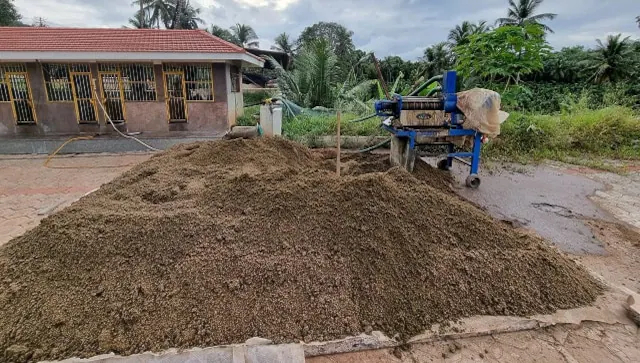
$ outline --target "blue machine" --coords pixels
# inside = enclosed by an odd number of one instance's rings
[[[478,172],[483,135],[478,131],[463,129],[457,104],[457,76],[455,71],[448,71],[443,75],[441,97],[431,98],[427,97],[394,95],[391,100],[379,100],[375,102],[375,111],[378,116],[385,117],[389,121],[383,122],[383,127],[393,135],[392,142],[392,163],[402,165],[411,172],[416,154],[415,149],[417,145],[444,144],[448,146],[448,156],[437,164],[440,169],[449,170],[455,160],[463,162],[470,167],[470,173],[466,180],[466,185],[471,188],[477,188],[480,184]],[[455,147],[450,138],[469,137],[473,139],[472,152],[455,152]],[[449,119],[442,119],[432,118],[430,111],[442,111],[449,115]],[[465,159],[471,159],[470,163]]]

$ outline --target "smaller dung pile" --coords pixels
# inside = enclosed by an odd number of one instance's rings
[[[338,179],[328,158],[284,139],[270,139],[234,140],[183,145],[157,155],[60,212],[45,219],[37,227],[0,248],[0,361],[31,361],[91,356],[109,352],[125,355],[171,348],[201,347],[241,342],[256,335],[280,342],[323,341],[376,329],[405,340],[437,323],[479,314],[504,315],[530,315],[590,304],[602,291],[583,269],[540,240],[515,230],[447,191],[447,176],[423,163],[419,168],[420,179],[398,168],[390,168],[382,156],[346,157],[344,175]]]

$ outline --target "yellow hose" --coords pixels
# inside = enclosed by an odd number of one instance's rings
[[[135,165],[135,163],[131,163],[123,165],[117,165],[95,166],[49,166],[50,161],[68,144],[74,141],[81,140],[89,140],[94,139],[94,136],[80,136],[78,137],[73,137],[67,140],[59,147],[53,152],[49,155],[43,165],[45,167],[53,169],[88,169],[111,168],[121,168],[130,166]]]

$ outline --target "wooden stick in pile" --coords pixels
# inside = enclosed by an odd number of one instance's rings
[[[341,155],[341,113],[339,109],[337,112],[337,152],[336,169],[337,175],[340,176],[341,170],[340,153]]]

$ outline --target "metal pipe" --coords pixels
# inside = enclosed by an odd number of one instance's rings
[[[440,86],[438,86],[433,89],[429,91],[425,97],[430,97],[434,95],[436,93],[442,91],[442,87]]]
[[[421,85],[415,90],[408,95],[410,96],[414,96],[418,95],[418,94],[432,83],[436,81],[440,81],[443,79],[443,75],[438,75],[433,77]]]

